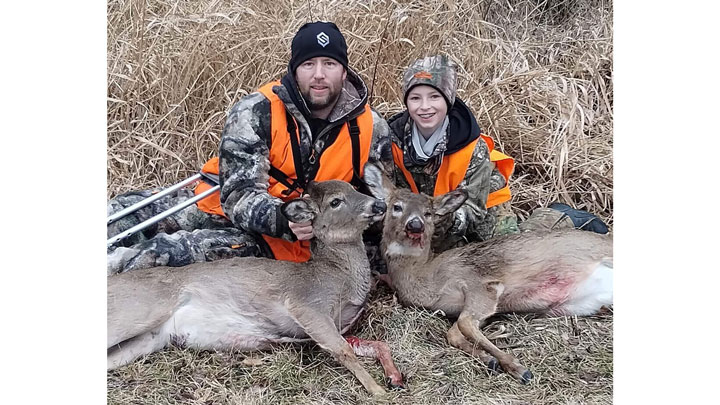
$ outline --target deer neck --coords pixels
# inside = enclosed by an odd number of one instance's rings
[[[332,264],[330,271],[344,273],[346,273],[351,276],[357,276],[363,278],[370,278],[370,268],[369,263],[365,249],[361,239],[351,241],[327,243],[315,238],[311,242],[311,246],[312,260],[316,262],[326,262]]]
[[[398,247],[391,242],[386,245],[384,241],[382,244],[382,250],[388,269],[388,273],[400,300],[410,304],[430,307],[437,299],[437,289],[433,287],[434,272],[432,266],[430,266],[432,256],[430,247],[426,246],[418,255],[414,255],[401,252]]]
[[[311,247],[312,257],[311,261],[316,263],[313,271],[324,280],[324,285],[334,285],[329,295],[338,294],[346,304],[355,307],[362,307],[366,302],[370,292],[371,280],[371,274],[369,262],[365,249],[361,239],[353,242],[326,243],[314,238]]]

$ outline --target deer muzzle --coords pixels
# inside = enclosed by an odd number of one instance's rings
[[[381,201],[378,200],[373,203],[372,208],[372,212],[375,214],[383,214],[386,212],[387,206],[385,202]]]
[[[411,233],[420,233],[424,232],[424,222],[417,217],[414,217],[406,223],[406,232]]]

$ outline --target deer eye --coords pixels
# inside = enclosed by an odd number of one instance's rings
[[[398,213],[402,212],[402,205],[398,203],[395,203],[393,206],[393,211]]]
[[[336,208],[341,204],[342,200],[339,198],[333,198],[335,199],[331,200],[330,205],[332,208]]]
[[[432,218],[433,216],[432,212],[428,211],[427,210],[424,214],[424,217],[427,218]]]

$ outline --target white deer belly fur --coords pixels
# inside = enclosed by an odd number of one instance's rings
[[[576,289],[572,292],[567,301],[555,311],[563,314],[582,315],[590,315],[595,313],[603,306],[610,306],[613,302],[613,268],[611,263],[601,262],[595,268],[588,278],[579,284]]]
[[[504,281],[505,291],[500,298],[498,308],[499,312],[523,312],[546,313],[554,315],[588,315],[596,313],[602,306],[612,305],[613,297],[613,271],[612,262],[601,261],[589,264],[584,269],[572,267],[574,264],[560,263],[546,270],[543,266],[532,271],[533,276],[528,279],[515,277]],[[522,275],[526,269],[520,269],[512,274]]]
[[[160,334],[177,341],[189,347],[208,349],[221,349],[252,350],[261,349],[274,342],[290,342],[307,340],[308,336],[300,329],[282,306],[278,305],[271,317],[273,323],[268,323],[265,317],[249,308],[241,313],[236,306],[217,302],[206,302],[192,299],[176,310],[173,316],[157,329]]]

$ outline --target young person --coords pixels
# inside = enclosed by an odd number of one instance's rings
[[[496,149],[492,139],[484,135],[471,110],[456,94],[457,76],[454,63],[443,54],[417,59],[404,72],[402,86],[406,110],[390,118],[390,148],[380,145],[382,160],[395,185],[430,195],[440,195],[462,186],[470,194],[467,200],[452,216],[439,221],[433,243],[434,251],[439,252],[468,242],[483,241],[493,237],[528,230],[545,230],[572,227],[603,233],[608,233],[607,226],[596,216],[560,203],[554,203],[534,210],[528,219],[520,223],[510,207],[511,194],[508,185],[514,166],[514,160]]]
[[[485,240],[497,235],[518,232],[516,217],[509,208],[510,193],[508,181],[514,167],[513,159],[496,150],[492,139],[484,135],[471,110],[456,94],[457,78],[454,63],[443,54],[415,60],[405,71],[402,84],[405,110],[389,119],[392,160],[391,177],[396,186],[408,188],[431,195],[439,195],[460,187],[465,188],[469,194],[467,201],[449,218],[442,222],[436,233],[435,249],[441,251],[464,242]]]

